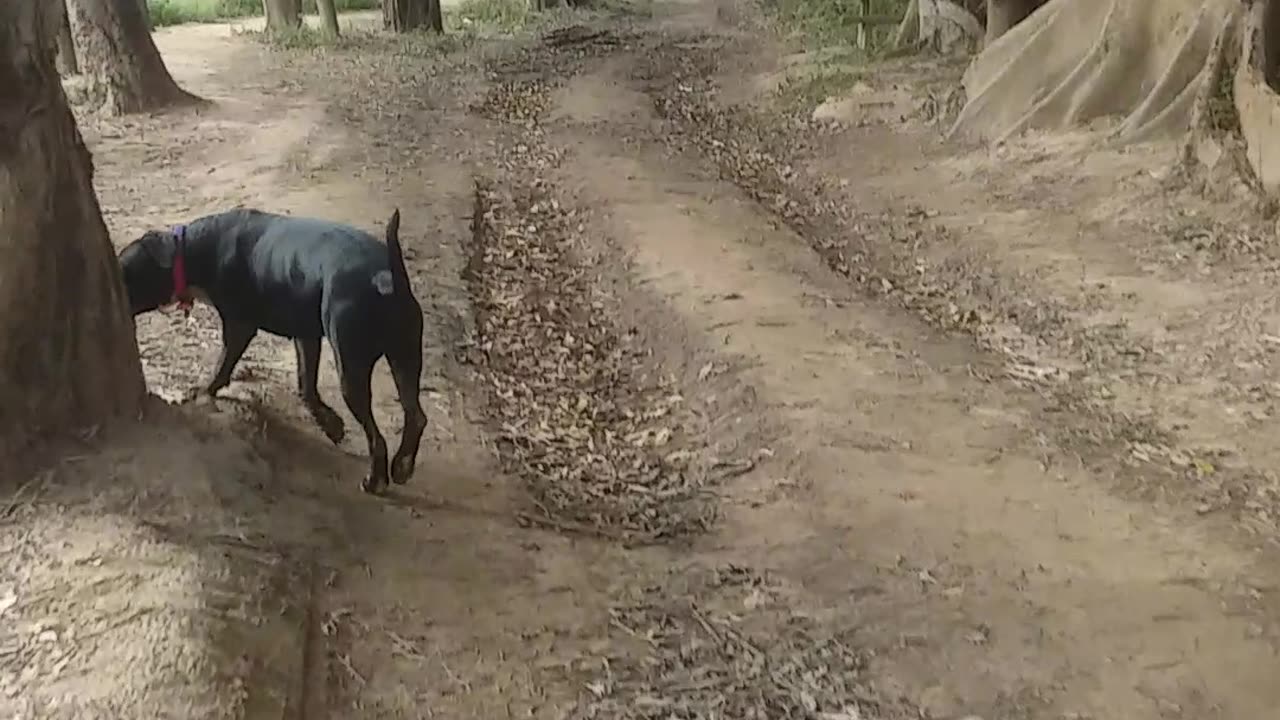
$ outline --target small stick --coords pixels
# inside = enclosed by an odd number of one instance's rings
[[[642,635],[637,631],[629,627],[620,620],[611,612],[611,624],[633,637],[646,642],[652,647],[657,648],[658,644],[655,640],[649,637]]]
[[[711,636],[714,641],[722,645],[724,640],[720,634],[714,629],[706,618],[692,602],[689,606],[694,617],[702,627],[707,634]]]
[[[344,654],[336,656],[338,660],[342,665],[359,684],[362,687],[367,686],[367,682],[363,676],[354,668],[348,656]]]
[[[22,496],[29,487],[41,485],[50,478],[52,477],[54,471],[49,469],[29,479],[17,488],[12,497],[10,502],[2,514],[3,517],[8,518],[13,514],[21,503]],[[27,505],[34,501],[34,498],[27,501]]]

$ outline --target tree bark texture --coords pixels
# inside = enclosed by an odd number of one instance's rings
[[[316,0],[317,9],[320,16],[324,33],[331,37],[339,37],[339,28],[335,4],[334,0]]]
[[[389,29],[395,32],[406,32],[421,29],[428,26],[430,0],[383,0],[384,25]]]
[[[988,46],[1010,29],[1025,19],[1048,0],[989,0],[986,15],[986,30],[984,46]]]
[[[57,68],[62,75],[67,76],[76,75],[80,72],[70,25],[69,12],[65,0],[57,0],[60,12],[59,30],[57,40]]]
[[[302,15],[301,0],[263,0],[267,31],[273,32],[295,30],[302,26]]]
[[[5,0],[0,3],[0,258],[0,386],[0,451],[11,450],[36,434],[98,424],[116,417],[136,415],[145,396],[145,385],[119,267],[92,187],[92,163],[67,104],[54,63],[61,10],[46,0]]]
[[[152,39],[139,0],[69,0],[70,20],[82,70],[90,77],[94,95],[101,97],[106,111],[115,114],[124,114],[155,111],[169,106],[194,102],[196,98],[179,88],[168,71]]]
[[[1263,7],[1258,37],[1254,39],[1256,46],[1253,55],[1261,64],[1261,69],[1266,82],[1273,91],[1280,92],[1280,0],[1266,0]]]
[[[427,18],[430,29],[435,32],[440,34],[444,34],[442,7],[441,0],[426,0],[427,8]]]

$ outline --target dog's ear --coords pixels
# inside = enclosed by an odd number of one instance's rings
[[[161,231],[147,231],[138,242],[143,251],[156,262],[159,267],[169,269],[173,267],[176,250],[176,240],[172,233]]]

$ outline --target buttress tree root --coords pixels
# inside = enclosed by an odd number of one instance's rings
[[[1184,159],[1211,164],[1238,145],[1243,169],[1255,175],[1270,194],[1280,190],[1280,139],[1272,131],[1280,121],[1280,98],[1273,87],[1280,78],[1280,0],[1049,0],[991,43],[969,66],[963,81],[968,100],[950,134],[997,143],[1031,128],[1060,130],[1106,118],[1113,119],[1115,141],[1132,142],[1183,137],[1187,143]],[[1004,20],[989,13],[988,28]]]
[[[989,45],[967,69],[963,81],[968,100],[951,133],[996,142],[1031,128],[1063,129],[1107,116],[1122,117],[1118,134],[1134,140],[1187,129],[1193,100],[1199,87],[1206,82],[1211,48],[1239,12],[1239,0],[1051,0]],[[989,26],[996,20],[989,14]]]
[[[0,258],[0,435],[0,461],[25,442],[30,434],[98,424],[116,417],[136,415],[146,393],[134,333],[116,259],[91,182],[92,162],[70,111],[53,61],[61,9],[46,0],[6,0],[0,3]]]
[[[140,0],[68,0],[71,24],[82,70],[89,80],[90,96],[100,101],[104,110],[113,115],[156,111],[164,108],[198,102],[198,98],[180,88],[169,73],[152,39]]]

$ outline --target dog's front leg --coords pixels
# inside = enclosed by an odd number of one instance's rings
[[[227,320],[222,318],[222,346],[217,368],[205,387],[204,392],[211,397],[230,384],[232,372],[257,332],[257,327]]]

